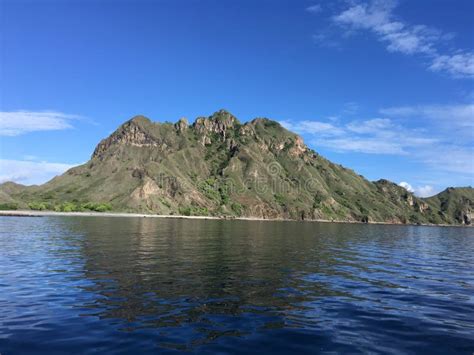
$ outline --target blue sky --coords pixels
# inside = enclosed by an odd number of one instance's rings
[[[156,121],[175,121],[184,116],[191,120],[225,107],[244,122],[256,117],[270,117],[302,135],[308,145],[327,158],[353,169],[371,180],[386,178],[398,183],[405,182],[420,196],[430,195],[450,186],[474,185],[474,33],[473,24],[474,2],[470,0],[330,1],[163,0],[151,1],[2,0],[0,15],[1,46],[0,101],[0,181],[13,180],[24,184],[41,183],[70,167],[88,160],[96,144],[132,116],[142,114]]]

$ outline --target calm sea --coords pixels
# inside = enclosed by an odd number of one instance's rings
[[[87,353],[102,354],[125,353],[257,353],[470,354],[474,353],[474,229],[293,222],[213,221],[145,218],[82,217],[52,217],[34,218],[0,217],[0,351],[1,355],[34,353],[57,354]]]

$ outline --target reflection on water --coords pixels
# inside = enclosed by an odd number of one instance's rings
[[[211,221],[140,218],[72,217],[24,218],[6,217],[0,220],[0,354],[38,352],[56,353],[171,352],[260,352],[441,353],[473,353],[474,347],[474,229],[283,222]]]

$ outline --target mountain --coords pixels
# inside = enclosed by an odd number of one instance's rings
[[[76,167],[40,186],[24,186],[8,182],[0,185],[0,208],[30,208],[35,209],[119,211],[182,215],[206,215],[268,218],[311,219],[370,222],[452,224],[469,224],[474,205],[474,188],[450,188],[435,196],[425,199],[417,197],[403,188],[386,180],[371,182],[349,169],[331,162],[307,147],[299,136],[285,129],[277,122],[264,118],[258,118],[243,124],[229,112],[221,110],[208,117],[199,117],[191,126],[184,118],[175,123],[156,123],[143,116],[137,116],[126,122],[107,138],[100,142],[87,163]]]

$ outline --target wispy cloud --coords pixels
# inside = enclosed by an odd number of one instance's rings
[[[444,171],[471,176],[471,181],[474,181],[474,150],[472,145],[458,145],[454,143],[445,143],[443,144],[433,145],[428,148],[430,149],[425,149],[415,152],[415,157],[424,163],[439,171]],[[456,139],[451,137],[454,142]]]
[[[285,127],[298,133],[310,135],[313,143],[317,146],[328,148],[335,151],[342,152],[355,152],[371,154],[406,155],[409,148],[415,148],[435,144],[439,139],[422,136],[417,130],[409,130],[401,126],[394,123],[391,119],[385,118],[375,118],[366,120],[355,120],[338,125],[334,122],[312,121],[303,121],[292,123],[285,121],[279,122]]]
[[[76,120],[81,118],[81,116],[51,111],[38,112],[30,111],[2,111],[0,114],[0,136],[16,136],[31,132],[38,131],[64,130],[73,128],[71,121]]]
[[[381,41],[385,42],[389,51],[400,52],[405,54],[424,53],[433,53],[433,42],[437,40],[439,36],[439,32],[424,26],[409,26],[399,21],[394,21],[392,12],[395,7],[396,3],[392,1],[374,1],[370,3],[355,4],[333,17],[334,22],[351,30],[369,30],[374,32]]]
[[[401,106],[384,108],[380,110],[380,113],[388,116],[423,119],[428,119],[437,122],[449,122],[450,125],[455,125],[463,127],[469,127],[474,128],[474,104],[460,104],[456,105],[430,105],[408,106]]]
[[[422,56],[424,62],[427,62],[427,70],[446,73],[453,77],[460,78],[474,78],[474,51],[460,49],[446,52],[441,49],[443,43],[453,38],[453,34],[423,25],[412,25],[396,18],[394,11],[397,5],[397,1],[385,0],[374,0],[372,1],[351,1],[346,8],[332,16],[332,23],[345,31],[345,35],[354,33],[358,31],[368,31],[374,34],[377,39],[385,44],[387,51],[401,53],[407,55],[417,55]],[[317,37],[320,42],[329,37],[325,34],[324,38]]]
[[[405,156],[410,159],[429,167],[432,172],[440,171],[460,174],[470,178],[474,177],[474,164],[472,139],[474,139],[472,109],[469,105],[421,105],[417,106],[391,107],[379,111],[385,114],[383,118],[348,120],[318,120],[293,122],[285,121],[281,122],[283,126],[305,136],[310,144],[336,152],[345,153],[356,153]],[[423,122],[417,121],[414,129],[412,118],[438,120],[440,124],[425,125],[431,129],[424,129]],[[406,117],[411,119],[405,120],[399,117]],[[452,127],[458,127],[459,132]],[[460,128],[463,124],[465,129]]]
[[[288,121],[279,121],[283,126],[289,130],[300,133],[316,134],[333,136],[337,135],[341,135],[345,133],[344,130],[337,127],[333,124],[328,122],[314,121],[310,121],[306,120],[304,121],[295,122],[295,123]]]
[[[470,146],[472,155],[472,146],[474,143],[474,104],[457,104],[455,105],[425,105],[405,106],[391,107],[382,109],[378,112],[383,115],[398,119],[398,120],[407,124],[415,124],[422,127],[429,127],[429,130],[437,132],[448,141],[455,142],[459,145]],[[440,153],[444,156],[446,154]]]
[[[315,44],[321,47],[325,47],[335,49],[340,49],[341,47],[341,43],[332,36],[329,32],[325,31],[319,31],[319,32],[312,35],[312,39]]]
[[[347,114],[351,114],[349,115],[356,114],[359,110],[359,104],[355,102],[346,102],[343,107],[342,113]]]
[[[406,155],[407,153],[402,145],[397,142],[385,141],[375,137],[345,137],[343,138],[324,138],[316,139],[313,141],[315,145],[327,148],[337,152],[354,152],[370,154],[400,155]]]
[[[63,173],[73,167],[79,164],[74,164],[54,163],[43,161],[11,160],[5,159],[0,159],[0,183],[7,181],[12,181],[26,185],[39,184],[46,182],[55,176]]]
[[[389,130],[393,129],[395,127],[391,120],[386,118],[377,118],[363,121],[354,121],[350,123],[346,126],[348,130],[358,133],[365,134],[363,133],[370,134],[370,133],[377,134],[385,134]]]
[[[313,4],[315,5],[308,6],[306,9],[306,11],[313,13],[318,13],[322,11],[322,6],[319,4]]]
[[[466,51],[450,55],[436,55],[433,59],[433,61],[429,68],[430,70],[438,72],[446,72],[450,74],[455,77],[462,77],[464,76],[472,78],[474,77],[474,53]]]

